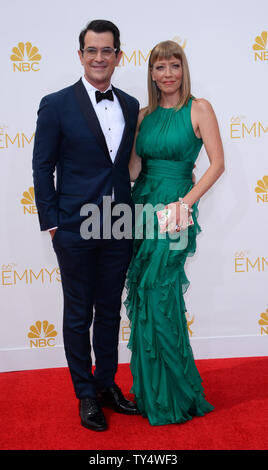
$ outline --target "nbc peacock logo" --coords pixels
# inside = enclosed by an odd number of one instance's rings
[[[38,48],[30,42],[22,43],[24,42],[19,42],[17,46],[13,47],[12,54],[10,58],[13,63],[13,71],[26,72],[32,71],[36,72],[40,70],[39,63],[42,57],[39,52]]]
[[[254,60],[256,61],[261,60],[259,61],[264,61],[268,60],[268,52],[266,49],[268,32],[267,31],[263,31],[260,35],[255,38],[255,42],[252,47],[252,48],[254,52]]]
[[[58,334],[55,329],[55,325],[50,323],[46,320],[42,321],[36,321],[36,323],[30,326],[28,336],[30,340],[30,347],[38,348],[53,347],[55,346],[55,338]]]
[[[257,195],[257,202],[261,202],[260,201],[264,202],[268,202],[268,177],[266,174],[262,179],[257,181],[257,186],[255,187],[255,191]]]
[[[23,198],[21,199],[21,203],[23,206],[23,213],[26,214],[37,214],[37,209],[35,204],[35,200],[34,187],[30,186],[27,190],[23,192]]]
[[[268,335],[268,309],[266,309],[266,311],[262,313],[261,313],[259,322],[258,322],[261,327],[261,335],[265,334]]]

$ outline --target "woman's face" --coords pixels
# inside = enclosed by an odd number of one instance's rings
[[[182,82],[182,76],[183,76],[181,60],[173,56],[169,59],[157,59],[152,67],[152,78],[155,82],[161,92],[167,94],[172,94],[178,92],[181,86]]]

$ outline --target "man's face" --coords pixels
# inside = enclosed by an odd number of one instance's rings
[[[85,74],[85,78],[94,86],[100,90],[103,91],[108,88],[113,73],[115,68],[119,63],[121,58],[122,52],[121,52],[116,56],[115,52],[113,51],[110,56],[105,54],[106,47],[114,50],[114,37],[112,32],[95,33],[94,31],[88,30],[84,39],[84,52],[78,51],[81,63],[84,68]],[[93,56],[87,53],[87,48],[96,48],[96,54]]]

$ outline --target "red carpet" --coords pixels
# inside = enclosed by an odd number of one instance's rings
[[[215,410],[204,417],[198,417],[184,424],[153,427],[142,416],[126,416],[117,414],[107,409],[104,410],[109,426],[107,431],[99,433],[87,430],[81,426],[78,414],[78,402],[75,398],[69,372],[66,368],[4,373],[0,374],[1,399],[0,404],[1,425],[0,430],[0,450],[7,450],[122,450],[126,449],[131,450],[193,450],[261,450],[268,449],[268,357],[254,357],[195,361],[202,377],[207,399],[215,406]],[[117,382],[128,397],[133,398],[129,393],[131,383],[131,376],[128,365],[120,365],[117,376]]]

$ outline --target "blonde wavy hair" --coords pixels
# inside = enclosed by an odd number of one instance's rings
[[[149,58],[148,67],[148,106],[146,109],[146,114],[149,114],[155,110],[158,106],[160,102],[161,97],[161,93],[154,80],[152,80],[152,76],[151,74],[153,66],[156,61],[160,59],[168,60],[173,56],[181,61],[183,74],[182,78],[182,82],[180,90],[181,91],[179,101],[176,106],[176,109],[179,110],[183,106],[188,103],[189,99],[192,97],[191,92],[191,85],[189,69],[187,59],[182,47],[177,43],[173,41],[170,40],[161,42],[155,46],[152,50]]]

